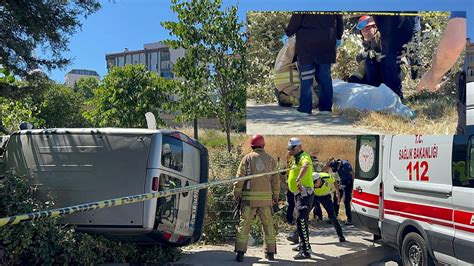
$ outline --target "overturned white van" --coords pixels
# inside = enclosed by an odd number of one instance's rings
[[[186,186],[207,182],[208,178],[208,153],[206,148],[195,140],[178,131],[143,129],[128,129],[110,128],[64,129],[46,129],[24,130],[13,133],[8,140],[3,158],[7,167],[13,169],[19,174],[30,178],[33,185],[38,186],[41,196],[46,197],[49,193],[54,199],[55,207],[63,207]],[[143,243],[154,243],[159,242],[172,245],[181,246],[197,241],[201,236],[203,224],[207,189],[126,205],[69,215],[60,219],[60,223],[77,225],[78,230],[105,234],[121,240]]]

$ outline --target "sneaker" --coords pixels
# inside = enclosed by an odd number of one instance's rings
[[[301,116],[303,117],[312,115],[310,114],[312,113],[301,112],[297,110],[291,110],[289,113],[289,115],[297,116]]]
[[[299,237],[296,235],[289,235],[291,236],[287,237],[287,240],[294,243],[295,244],[299,244]]]
[[[275,260],[274,255],[274,253],[272,252],[267,252],[265,256],[266,259],[271,261]]]
[[[308,259],[311,258],[311,254],[310,253],[301,251],[302,252],[300,252],[296,255],[294,257],[295,261],[296,260]]]
[[[244,258],[244,252],[237,252],[236,261],[239,262],[243,262]]]
[[[342,237],[339,237],[339,242],[345,242],[346,241],[344,236],[340,236]]]
[[[354,224],[349,220],[348,219],[345,223],[346,226],[351,226]]]
[[[318,114],[323,115],[330,115],[333,113],[330,111],[319,111]]]
[[[292,248],[292,251],[297,251],[297,252],[301,251],[301,247],[302,246],[298,245],[297,246]]]
[[[299,245],[291,249],[294,251],[301,252],[302,250],[302,249],[301,245]],[[308,252],[312,252],[311,245],[308,251]]]

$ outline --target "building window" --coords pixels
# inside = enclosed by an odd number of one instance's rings
[[[160,55],[161,57],[161,61],[169,61],[170,59],[170,52],[168,51],[162,51]]]
[[[174,78],[174,74],[173,73],[168,71],[164,71],[163,73],[162,71],[160,75],[162,75],[160,76],[166,79],[172,79]]]
[[[150,67],[151,65],[150,70],[150,71],[157,72],[158,58],[158,53],[156,52],[152,52],[151,54]]]

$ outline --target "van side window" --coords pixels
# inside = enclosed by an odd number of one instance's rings
[[[169,136],[163,135],[162,145],[161,160],[161,164],[165,167],[181,172],[183,168],[183,142],[177,139],[173,138]]]
[[[175,194],[167,197],[162,197],[158,198],[156,215],[155,219],[158,225],[158,229],[164,231],[173,231],[177,219],[179,204],[179,195]],[[162,191],[176,188],[181,187],[181,180],[177,178],[165,174],[161,174],[159,180],[159,191]]]
[[[378,173],[379,143],[379,136],[371,135],[367,136],[362,136],[358,139],[357,143],[356,166],[355,178],[369,181],[373,180],[377,177]]]
[[[464,161],[460,161],[453,164],[453,185],[456,186],[469,187],[474,188],[474,137],[469,138],[468,151],[468,162],[467,169]]]

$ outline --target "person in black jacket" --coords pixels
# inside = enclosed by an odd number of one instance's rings
[[[311,88],[313,81],[314,76],[320,87],[319,107],[320,113],[330,113],[332,110],[332,103],[333,91],[331,73],[331,64],[336,62],[336,47],[341,44],[341,40],[343,33],[343,22],[342,15],[295,14],[293,14],[287,27],[284,32],[288,36],[296,35],[296,47],[295,51],[297,58],[301,82],[300,97],[298,111],[304,113],[311,114],[312,110],[312,92]]]

